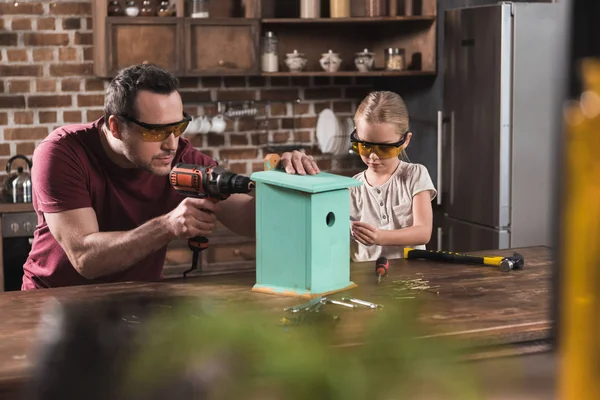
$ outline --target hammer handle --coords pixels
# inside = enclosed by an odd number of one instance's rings
[[[475,256],[457,253],[440,251],[414,249],[406,247],[404,250],[404,258],[409,259],[425,259],[434,261],[454,263],[470,264],[499,266],[504,257],[487,257]]]

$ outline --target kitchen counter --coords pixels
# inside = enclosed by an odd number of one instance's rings
[[[34,209],[32,203],[6,203],[0,202],[0,214],[4,213],[25,212],[34,212]]]
[[[525,256],[525,266],[523,270],[504,273],[493,267],[446,264],[419,260],[391,260],[389,275],[378,285],[375,280],[373,263],[352,264],[350,277],[359,286],[346,292],[353,297],[382,304],[384,308],[375,312],[383,312],[390,307],[398,307],[410,300],[398,300],[398,280],[422,277],[438,289],[418,294],[419,303],[424,307],[419,318],[436,331],[432,336],[449,336],[461,340],[471,357],[480,358],[545,351],[549,349],[551,322],[550,318],[551,280],[551,250],[546,247],[534,247],[515,250]],[[110,298],[120,293],[154,295],[195,296],[225,301],[230,304],[253,304],[273,313],[274,322],[292,314],[284,312],[282,308],[306,302],[301,299],[256,293],[250,290],[255,281],[255,273],[246,273],[183,279],[179,278],[153,283],[123,283],[50,289],[25,292],[9,292],[0,294],[0,307],[2,314],[0,325],[0,396],[12,387],[26,380],[32,363],[28,356],[36,340],[35,331],[45,300],[73,301]],[[341,317],[336,327],[339,331],[339,346],[361,345],[361,335],[366,319],[373,315],[370,309],[352,310],[328,304]],[[512,251],[495,250],[475,254],[512,255]]]

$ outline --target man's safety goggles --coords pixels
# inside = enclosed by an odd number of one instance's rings
[[[356,133],[356,129],[354,129],[350,136],[352,148],[352,151],[362,156],[369,157],[371,153],[375,153],[379,159],[384,159],[398,157],[402,151],[402,146],[405,142],[406,138],[406,133],[404,136],[399,142],[393,143],[377,143],[362,141],[357,138]]]
[[[172,134],[176,137],[180,136],[186,129],[192,119],[189,115],[184,112],[183,114],[184,118],[180,121],[167,124],[149,124],[141,122],[129,116],[122,116],[124,119],[137,125],[141,128],[141,133],[144,141],[151,142],[161,142],[167,139]]]

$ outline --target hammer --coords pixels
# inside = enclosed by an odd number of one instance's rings
[[[442,262],[469,264],[497,266],[501,271],[505,272],[522,269],[524,266],[524,257],[520,254],[515,252],[512,256],[475,256],[457,253],[440,251],[414,249],[409,247],[404,247],[404,259],[424,259]]]

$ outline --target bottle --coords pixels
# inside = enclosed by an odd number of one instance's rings
[[[413,14],[413,0],[405,0],[404,3],[404,16],[412,16]]]
[[[209,16],[208,4],[208,0],[193,0],[192,3],[192,12],[191,17],[194,18],[208,18]]]
[[[300,9],[300,18],[320,18],[320,0],[301,0]]]
[[[350,17],[350,0],[330,0],[330,18],[346,18]]]
[[[389,16],[394,17],[398,15],[398,0],[390,0],[389,5]]]
[[[263,72],[278,72],[278,40],[274,33],[268,30],[262,40],[262,47],[261,66]]]

